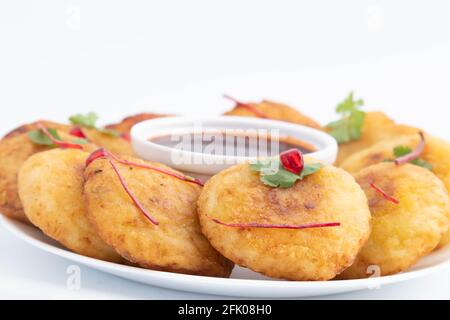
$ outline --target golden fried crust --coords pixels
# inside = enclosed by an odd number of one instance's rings
[[[130,142],[125,139],[121,137],[112,136],[101,132],[95,129],[83,128],[82,130],[87,139],[93,143],[97,145],[105,148],[111,152],[115,154],[134,156],[135,154],[133,150]]]
[[[139,114],[133,115],[125,118],[120,122],[119,123],[107,125],[106,128],[115,130],[119,131],[123,133],[130,133],[131,129],[135,124],[148,120],[163,117],[167,117],[168,115],[157,114],[151,113],[141,113]]]
[[[30,131],[35,130],[38,128],[37,124],[40,123],[44,125],[44,126],[48,128],[52,128],[63,132],[70,132],[71,128],[72,128],[70,125],[62,124],[54,122],[43,120],[39,121],[37,121],[32,123],[23,125],[14,129],[5,135],[4,138],[7,138],[16,136]]]
[[[170,176],[150,170],[116,164],[119,170],[129,188],[153,217],[160,223],[156,226],[152,224],[135,205],[120,183],[119,179],[108,160],[101,159],[92,163],[85,171],[85,195],[90,219],[102,238],[128,260],[146,268],[181,273],[209,276],[228,277],[233,267],[232,263],[224,258],[212,247],[201,233],[196,210],[196,202],[201,189],[199,186],[179,180]],[[136,162],[167,168],[162,165],[126,157],[126,159]]]
[[[29,223],[29,222],[23,211],[22,205],[18,195],[17,184],[17,175],[22,165],[28,158],[34,154],[51,149],[50,147],[36,145],[28,138],[27,133],[19,133],[0,140],[0,212],[9,217],[24,222]],[[66,141],[73,141],[75,138],[63,132],[58,132],[61,138]],[[87,143],[84,147],[86,151],[93,151],[96,147]]]
[[[42,152],[31,157],[23,164],[18,176],[19,194],[26,214],[30,221],[47,235],[74,252],[87,256],[113,262],[121,262],[122,258],[97,235],[88,219],[83,197],[84,171],[86,158],[89,154],[78,150],[68,149],[57,149],[49,151]]]
[[[355,173],[368,166],[378,163],[387,159],[393,159],[393,148],[400,146],[407,146],[413,149],[417,146],[420,140],[419,135],[416,134],[399,137],[388,141],[383,141],[369,148],[354,154],[342,163],[342,168],[352,173]],[[426,134],[426,141],[425,150],[420,157],[433,165],[432,171],[436,176],[442,180],[449,194],[450,194],[450,143]],[[440,247],[450,244],[450,230],[447,235],[443,237]]]
[[[86,137],[91,143],[101,147],[103,147],[116,154],[118,154],[134,156],[135,154],[129,141],[121,137],[116,137],[105,134],[95,129],[87,128],[81,128]],[[5,138],[8,138],[37,129],[37,124],[40,123],[44,124],[45,127],[50,128],[56,129],[59,131],[69,133],[75,126],[66,125],[48,121],[38,121],[33,123],[24,125],[17,128],[12,131],[5,136]],[[139,122],[136,118],[134,121]],[[145,118],[145,115],[141,117]],[[72,140],[74,139],[72,136]]]
[[[316,121],[291,107],[287,105],[279,103],[266,100],[261,101],[263,102],[257,103],[248,103],[252,106],[264,114],[269,119],[284,121],[298,124],[310,127],[321,130],[324,129]],[[225,115],[236,116],[259,117],[253,113],[249,110],[238,105],[233,109],[225,113]]]
[[[443,234],[448,228],[450,223],[449,202],[446,190],[442,182],[428,170],[409,164],[398,166],[392,163],[381,163],[364,169],[356,175],[357,181],[366,193],[372,216],[372,232],[368,241],[359,254],[354,264],[340,275],[340,279],[351,279],[368,277],[373,273],[366,271],[378,269],[382,275],[390,275],[406,270],[414,264],[422,257],[431,252],[438,244]],[[389,201],[370,187],[370,183],[374,183],[388,194],[396,198],[401,203],[395,204]],[[370,266],[376,266],[369,269]]]
[[[223,171],[209,180],[203,190],[198,202],[200,222],[203,232],[216,249],[235,263],[271,277],[292,280],[327,280],[331,279],[352,264],[358,252],[370,235],[370,214],[364,193],[351,175],[340,169],[328,166],[298,182],[293,187],[286,189],[266,187],[259,179],[259,174],[251,170],[249,164],[241,164]],[[298,230],[276,229],[235,228],[217,224],[210,217],[229,223],[300,224],[340,222],[342,226],[336,227]]]
[[[416,128],[410,127],[403,125],[399,125],[389,118],[382,112],[367,112],[362,129],[362,134],[360,139],[339,145],[338,157],[336,163],[339,166],[349,157],[355,153],[372,146],[383,140],[388,140],[396,138],[401,135],[418,133],[420,130]]]

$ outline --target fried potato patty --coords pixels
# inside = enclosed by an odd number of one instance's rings
[[[419,144],[420,138],[418,134],[399,137],[388,141],[383,141],[369,148],[356,153],[344,161],[341,167],[351,173],[355,173],[366,167],[383,161],[387,159],[393,159],[393,150],[395,147],[404,146],[414,149]],[[420,158],[428,162],[433,166],[432,171],[436,176],[442,180],[449,194],[450,194],[450,143],[438,138],[426,134],[426,143],[425,148]],[[450,230],[447,235],[443,237],[440,247],[450,244]]]
[[[122,185],[109,160],[105,159],[99,159],[90,164],[85,172],[85,195],[90,219],[102,238],[128,260],[145,268],[181,273],[209,276],[228,277],[233,267],[232,263],[220,255],[208,242],[201,232],[196,209],[196,203],[201,187],[152,170],[116,164],[117,167],[127,186],[143,206],[159,222],[159,226],[152,224],[136,206]],[[128,160],[172,170],[165,166],[129,157],[124,158]]]
[[[349,157],[355,153],[372,146],[381,141],[393,139],[401,135],[418,133],[421,130],[411,127],[397,124],[391,119],[381,112],[367,112],[362,129],[362,133],[360,139],[339,145],[338,157],[336,163],[339,166]]]
[[[56,130],[64,132],[69,133],[72,128],[70,125],[63,124],[45,120],[40,120],[42,121],[37,121],[32,123],[23,125],[14,129],[5,135],[4,138],[7,138],[22,134],[30,131],[35,130],[38,128],[38,123],[42,123],[45,127],[50,128],[56,129]]]
[[[132,127],[136,124],[144,121],[147,120],[169,116],[167,115],[158,114],[150,113],[141,113],[139,114],[133,115],[125,118],[120,122],[118,123],[107,125],[106,128],[115,130],[119,131],[123,133],[130,133]]]
[[[69,149],[56,149],[50,151],[42,152],[32,156],[24,163],[19,173],[18,179],[19,193],[26,215],[30,221],[47,235],[74,252],[90,257],[115,262],[121,262],[122,258],[98,236],[88,219],[83,196],[84,175],[85,161],[89,154],[79,150]]]
[[[17,184],[17,177],[19,170],[24,162],[32,155],[40,152],[52,149],[52,147],[45,146],[34,144],[28,137],[27,132],[11,135],[7,138],[3,138],[0,142],[0,212],[9,217],[27,223],[29,222],[23,211],[22,205],[18,195]],[[58,131],[60,137],[65,141],[72,141],[76,139],[65,132]],[[82,147],[89,152],[95,150],[95,145],[87,144]]]
[[[88,140],[98,146],[103,147],[115,154],[126,155],[131,156],[135,156],[133,149],[130,142],[123,138],[106,134],[96,129],[82,128],[84,134]]]
[[[320,124],[311,118],[307,116],[293,108],[287,105],[267,100],[263,100],[262,102],[258,103],[250,103],[248,104],[260,112],[266,117],[270,119],[289,122],[311,127],[316,129],[323,130]],[[225,115],[235,116],[258,117],[258,115],[251,111],[239,105],[236,106],[236,107],[229,111],[224,114]]]
[[[414,165],[408,164],[397,166],[392,163],[381,163],[366,168],[355,175],[356,179],[365,192],[368,200],[372,216],[372,231],[369,239],[359,254],[354,264],[342,273],[340,278],[347,279],[365,278],[371,276],[373,271],[379,271],[381,276],[394,274],[406,270],[435,248],[448,228],[450,223],[449,202],[446,190],[442,182],[428,170]],[[371,187],[372,182],[387,194],[398,200],[398,204],[389,201]]]
[[[339,168],[328,166],[296,183],[293,187],[286,189],[268,187],[261,182],[258,173],[251,170],[249,164],[241,164],[223,171],[211,178],[204,187],[198,202],[201,229],[213,246],[226,257],[239,265],[271,277],[292,280],[330,280],[353,263],[358,252],[370,235],[370,214],[365,195],[352,176]],[[322,228],[297,230],[279,229],[237,228],[219,224],[211,219],[217,219],[225,223],[250,223],[298,225],[315,223],[340,222],[341,226]]]

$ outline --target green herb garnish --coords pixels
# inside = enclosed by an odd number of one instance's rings
[[[279,157],[258,160],[250,164],[252,170],[260,172],[260,179],[265,185],[276,188],[278,187],[283,188],[289,188],[293,186],[297,180],[302,180],[303,178],[316,172],[324,166],[323,164],[319,163],[309,164],[305,164],[303,169],[300,174],[295,174],[283,168],[279,159]]]
[[[99,117],[96,113],[92,112],[85,114],[78,114],[74,115],[69,118],[70,122],[75,125],[79,125],[88,128],[96,128],[96,122],[98,121]]]
[[[336,112],[341,115],[342,115],[342,119],[332,122],[327,125],[329,132],[340,144],[349,142],[353,140],[358,140],[361,136],[362,128],[364,121],[366,113],[358,109],[364,105],[364,101],[361,99],[355,101],[352,91],[347,98],[336,107]]]
[[[118,131],[113,129],[103,128],[98,128],[97,130],[102,133],[109,136],[116,137],[121,137],[122,134]]]
[[[395,158],[399,158],[407,155],[412,153],[413,151],[410,147],[404,146],[399,146],[393,149],[393,151]],[[433,165],[426,161],[420,158],[418,158],[411,161],[409,161],[409,163],[422,167],[431,171],[433,169]],[[392,160],[387,160],[390,161]]]
[[[99,117],[96,113],[92,112],[90,112],[86,114],[77,114],[70,117],[69,119],[72,124],[88,128],[95,129],[101,133],[110,136],[116,137],[120,137],[122,135],[119,131],[111,129],[97,127],[96,122],[98,121]]]
[[[34,143],[39,145],[50,146],[56,146],[54,142],[41,130],[37,129],[39,130],[35,130],[28,132],[28,136],[30,140]],[[62,140],[56,130],[51,128],[47,128],[48,132],[57,140],[60,141]]]
[[[86,139],[80,138],[78,139],[74,139],[76,140],[72,141],[73,143],[81,145],[84,145],[90,142]]]

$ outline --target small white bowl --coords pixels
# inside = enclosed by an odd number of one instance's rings
[[[256,158],[202,153],[176,149],[149,141],[152,138],[167,135],[173,135],[191,132],[205,132],[229,130],[278,130],[280,137],[292,137],[313,145],[317,150],[306,155],[329,164],[335,163],[338,147],[335,139],[329,135],[321,131],[304,126],[285,122],[255,118],[245,117],[221,116],[219,117],[169,117],[153,119],[142,122],[134,126],[131,131],[132,144],[136,153],[144,159],[162,163],[185,173],[191,173],[195,176],[211,176],[235,164],[254,160]],[[191,159],[191,161],[180,161],[180,159]]]

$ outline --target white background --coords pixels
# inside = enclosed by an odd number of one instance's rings
[[[351,90],[366,101],[367,109],[381,109],[400,122],[415,125],[443,138],[449,138],[450,78],[450,1],[383,1],[379,0],[315,1],[172,0],[158,1],[11,1],[1,0],[0,8],[0,134],[20,124],[42,118],[61,120],[76,112],[97,111],[105,122],[115,121],[128,114],[141,111],[194,115],[218,115],[232,106],[220,97],[227,92],[243,100],[273,99],[288,103],[324,122],[332,119],[334,106]],[[132,298],[200,298],[204,297],[138,285],[83,268],[83,286],[79,292],[68,291],[65,286],[67,261],[38,252],[0,230],[0,297],[81,298],[127,297]],[[450,298],[450,270],[425,279],[380,290],[341,296],[336,298]]]

